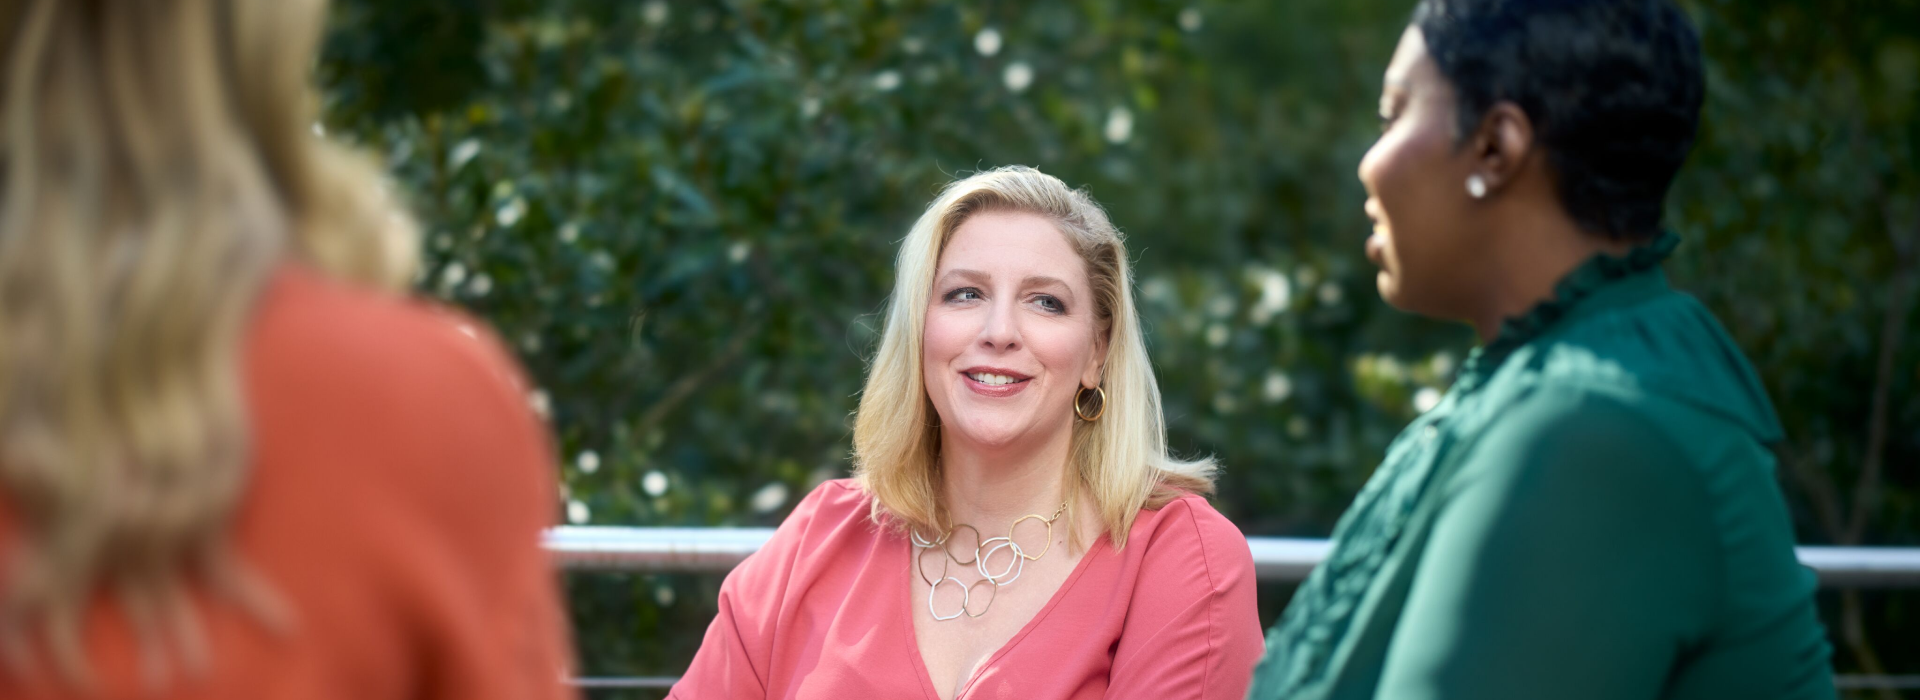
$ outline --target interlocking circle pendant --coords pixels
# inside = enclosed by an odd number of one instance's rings
[[[916,530],[910,530],[910,533],[913,545],[918,548],[930,548],[943,545],[951,533],[943,534],[938,540],[928,541]]]
[[[1013,583],[1023,573],[1025,558],[1019,545],[1006,537],[995,537],[982,543],[983,548],[977,558],[976,569],[982,577],[1002,586]],[[1000,549],[1010,549],[1014,556],[1005,569],[998,574],[990,573],[987,567],[987,560]],[[987,543],[996,543],[988,548]]]
[[[1045,525],[1047,534],[1045,544],[1038,554],[1028,555],[1021,549],[1020,556],[1029,561],[1036,561],[1043,557],[1050,549],[1053,538],[1053,520],[1034,514],[1029,514],[1013,522],[1009,529],[1007,540],[1011,541],[1021,523],[1029,519],[1038,520]]]
[[[999,584],[989,579],[981,579],[968,587],[968,594],[966,598],[968,608],[964,610],[969,618],[977,618],[983,615],[990,609],[992,604],[997,597],[997,592],[999,588]],[[987,602],[977,614],[970,609],[971,591],[983,584],[989,584],[991,594],[987,600]]]
[[[953,577],[946,577],[935,583],[929,590],[928,604],[929,612],[936,621],[946,621],[956,619],[967,612],[969,601],[969,587],[958,579]],[[962,589],[963,597],[961,609],[951,615],[943,616],[938,613],[934,606],[934,598],[940,584],[947,582],[951,581]]]
[[[990,610],[1001,587],[1015,582],[1024,572],[1025,562],[1039,560],[1049,552],[1053,543],[1055,522],[1067,512],[1067,504],[1063,501],[1050,518],[1031,513],[1016,519],[1008,527],[1007,536],[986,538],[980,530],[968,524],[949,524],[935,539],[909,527],[910,566],[918,577],[929,586],[927,603],[929,614],[937,621],[949,621],[960,617],[979,618]],[[1045,541],[1037,554],[1030,554],[1014,540],[1018,527],[1029,519],[1040,521],[1045,527]],[[959,611],[946,615],[939,614],[936,602],[938,590],[948,581],[961,588],[962,598]],[[952,575],[951,566],[975,567],[981,578],[969,584]],[[973,591],[983,585],[990,588],[988,597],[977,612],[972,607]],[[989,570],[989,559],[1005,549],[1010,555],[1006,563],[997,573]],[[924,559],[931,554],[942,558],[940,573],[936,575],[928,574]],[[962,529],[972,531],[973,547],[966,547],[964,539],[953,537]],[[970,558],[963,560],[955,554],[956,550],[963,554],[971,551]],[[1090,420],[1099,418],[1096,413]]]
[[[920,549],[914,553],[913,562],[913,567],[922,579],[931,586],[937,585],[938,581],[948,577],[949,568],[951,564],[951,559],[938,549],[930,547]],[[924,560],[928,554],[938,554],[942,565],[941,571],[938,577],[929,577],[924,571]]]
[[[980,551],[980,545],[983,544],[979,530],[970,525],[961,524],[955,526],[942,538],[940,545],[946,550],[947,556],[951,558],[953,563],[963,566],[975,565],[978,560]],[[962,528],[972,531],[976,544],[974,550],[975,558],[964,561],[953,555],[954,537]]]

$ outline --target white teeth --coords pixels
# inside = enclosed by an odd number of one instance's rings
[[[1004,385],[1014,383],[1017,381],[1008,376],[988,373],[969,373],[968,376],[976,381],[992,386]]]

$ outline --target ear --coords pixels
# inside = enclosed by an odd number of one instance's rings
[[[1081,388],[1092,388],[1101,386],[1101,380],[1104,375],[1104,366],[1106,362],[1111,330],[1104,334],[1096,334],[1093,344],[1093,353],[1092,360],[1083,372],[1080,383]]]
[[[1488,191],[1496,191],[1518,178],[1527,160],[1533,153],[1535,131],[1529,117],[1518,105],[1508,101],[1500,101],[1491,107],[1484,116],[1473,140],[1474,168],[1473,172],[1484,180]]]

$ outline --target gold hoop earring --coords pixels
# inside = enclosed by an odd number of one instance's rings
[[[1074,412],[1081,419],[1088,422],[1096,422],[1104,413],[1106,399],[1103,388],[1093,386],[1090,390],[1094,392],[1092,415],[1088,415],[1087,410],[1084,406],[1089,388],[1083,388],[1075,395],[1074,406]]]

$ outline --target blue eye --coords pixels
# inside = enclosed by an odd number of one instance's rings
[[[1064,305],[1058,298],[1048,295],[1037,295],[1033,301],[1042,309],[1051,313],[1063,313],[1067,310]]]
[[[973,301],[982,298],[982,296],[977,288],[969,287],[964,287],[950,291],[944,295],[943,300],[948,302],[961,301]]]

